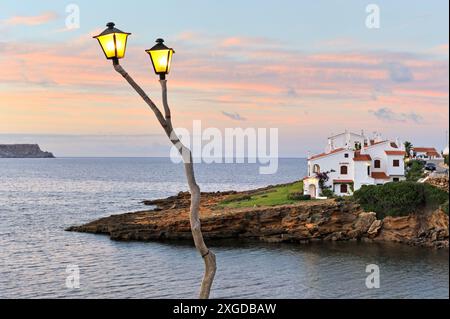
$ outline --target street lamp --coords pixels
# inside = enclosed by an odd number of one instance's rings
[[[165,76],[170,73],[171,62],[173,54],[175,53],[173,49],[169,48],[165,45],[163,39],[160,38],[156,40],[157,44],[150,49],[146,50],[150,57],[155,73],[159,75],[161,80],[165,80]]]
[[[184,162],[184,168],[191,196],[190,215],[190,220],[191,230],[195,246],[204,260],[205,268],[204,276],[201,284],[200,295],[201,300],[209,298],[210,292],[216,271],[216,258],[214,253],[208,249],[204,241],[201,229],[200,216],[200,202],[201,192],[195,178],[192,156],[191,150],[183,145],[173,128],[170,108],[168,104],[167,93],[167,82],[165,78],[170,70],[172,57],[174,50],[165,46],[163,39],[158,39],[156,45],[150,49],[145,51],[149,54],[156,74],[160,75],[160,82],[162,89],[162,101],[164,109],[164,115],[160,110],[144,91],[125,70],[119,63],[119,59],[124,58],[127,44],[127,39],[130,34],[122,31],[115,28],[115,24],[110,22],[102,33],[95,37],[98,41],[107,59],[112,60],[114,69],[121,75],[142,98],[154,113],[157,119],[171,142],[176,148],[182,157]]]
[[[115,28],[115,24],[113,22],[109,22],[106,29],[100,34],[93,37],[97,39],[107,59],[111,59],[115,61],[124,57],[126,49],[127,41],[128,36],[132,33],[127,33]]]

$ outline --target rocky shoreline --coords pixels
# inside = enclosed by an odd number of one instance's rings
[[[217,204],[231,195],[241,194],[245,195],[260,191],[261,189],[241,193],[231,192],[202,193],[202,228],[205,239],[209,240],[230,239],[249,239],[270,242],[288,242],[307,243],[315,241],[337,241],[394,242],[423,247],[449,248],[449,218],[443,211],[439,210],[418,215],[412,214],[405,217],[387,217],[382,220],[378,220],[375,213],[363,211],[360,206],[349,201],[337,201],[333,199],[316,201],[302,201],[295,204],[270,207],[259,207],[239,209],[219,208]],[[177,195],[164,199],[144,202],[148,205],[155,206],[153,210],[109,216],[80,226],[69,227],[65,230],[109,235],[111,239],[125,241],[192,240],[189,222],[189,213],[190,195],[184,192]]]

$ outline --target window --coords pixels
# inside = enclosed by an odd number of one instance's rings
[[[369,166],[367,166],[367,175],[370,176],[371,174],[371,167]]]
[[[396,167],[400,167],[400,160],[393,160],[393,166]]]
[[[400,181],[399,178],[393,178],[393,182],[399,182]]]
[[[341,166],[340,171],[341,175],[347,175],[348,173],[348,167],[346,166]]]
[[[377,168],[381,168],[381,161],[379,160],[375,160],[374,163],[374,167]]]
[[[313,167],[313,173],[320,173],[320,166],[317,164],[316,163]]]
[[[349,157],[349,154],[347,153],[345,153],[344,157],[347,158]]]
[[[348,193],[348,185],[346,184],[341,184],[340,187],[340,192],[343,193]]]

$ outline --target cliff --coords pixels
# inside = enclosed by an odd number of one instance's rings
[[[45,152],[40,149],[39,145],[35,144],[12,144],[10,145],[0,144],[0,158],[54,158],[53,154],[49,152]]]
[[[304,201],[291,205],[238,209],[219,209],[217,204],[228,196],[237,194],[234,192],[202,194],[202,230],[206,239],[253,239],[271,242],[292,242],[307,243],[313,241],[333,241],[360,240],[369,242],[376,241],[390,241],[414,245],[441,248],[449,246],[448,216],[440,210],[420,215],[412,215],[405,217],[388,217],[383,220],[377,220],[375,213],[365,212],[356,204],[349,202],[338,202],[334,200]],[[109,235],[112,240],[135,241],[183,240],[191,239],[189,220],[189,193],[181,193],[176,196],[154,201],[149,201],[145,204],[157,206],[155,210],[111,216],[80,226],[74,226],[67,229],[69,231],[85,232]]]

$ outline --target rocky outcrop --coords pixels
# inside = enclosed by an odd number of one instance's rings
[[[442,176],[438,177],[431,177],[426,180],[426,184],[427,183],[436,187],[447,192],[449,192],[449,177],[447,176]]]
[[[422,216],[414,215],[403,217],[386,217],[383,221],[383,226],[380,231],[379,235],[373,239],[377,241],[387,241],[403,243],[407,243],[412,245],[442,248],[449,248],[449,218],[443,211],[439,210],[431,213],[427,213]]]
[[[40,149],[39,145],[35,144],[12,144],[10,145],[0,144],[0,158],[54,158],[53,154],[49,152],[45,152]]]
[[[339,241],[350,240],[377,241],[391,241],[413,245],[442,248],[448,246],[448,216],[440,211],[425,214],[421,216],[413,215],[405,217],[386,218],[382,221],[377,219],[375,213],[364,212],[359,205],[349,202],[339,202],[334,200],[302,201],[296,204],[271,207],[263,207],[240,209],[219,209],[217,204],[235,191],[226,193],[202,193],[202,228],[205,239],[253,239],[271,242],[292,242],[307,243],[313,241]],[[170,198],[146,202],[146,204],[158,206],[156,210],[116,215],[100,219],[84,225],[71,227],[66,230],[73,231],[106,234],[115,240],[132,240],[145,241],[168,240],[182,240],[191,239],[189,219],[189,194],[181,193]]]

